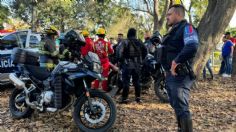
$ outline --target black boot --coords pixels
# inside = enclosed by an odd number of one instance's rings
[[[181,118],[177,117],[177,123],[178,125],[177,132],[181,132],[181,124],[180,119]]]
[[[187,117],[189,118],[180,118],[180,120],[181,132],[192,132],[193,131],[192,126],[192,121],[191,117]]]

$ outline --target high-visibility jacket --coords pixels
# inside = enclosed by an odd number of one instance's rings
[[[41,42],[40,55],[40,65],[41,67],[45,67],[49,69],[49,70],[54,68],[55,66],[58,62],[58,51],[56,50],[56,46],[55,41],[49,38],[46,38],[45,40]]]

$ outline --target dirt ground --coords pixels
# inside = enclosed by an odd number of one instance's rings
[[[192,89],[191,94],[190,105],[190,109],[192,113],[193,121],[194,132],[236,132],[236,81],[231,79],[225,79],[218,77],[211,81],[199,81],[198,83],[199,87]],[[130,132],[134,131],[141,132],[145,131],[166,132],[172,132],[176,131],[176,123],[173,111],[169,105],[161,102],[159,100],[155,95],[153,89],[147,94],[143,95],[143,99],[144,103],[140,105],[135,103],[134,101],[127,105],[123,105],[117,104],[117,119],[115,124],[110,131],[113,132]],[[8,107],[8,101],[11,89],[9,88],[5,88],[0,90],[0,132],[4,131],[15,132],[32,132],[61,131],[65,132],[78,131],[74,124],[70,112],[64,112],[60,114],[49,113],[43,114],[36,113],[30,118],[18,120],[13,120],[10,115]],[[130,100],[134,100],[133,92],[131,93]]]

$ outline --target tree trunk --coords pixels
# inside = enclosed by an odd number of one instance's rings
[[[169,2],[169,3],[168,7],[167,12],[169,8],[173,5],[174,5],[174,0],[168,0]],[[167,23],[166,24],[165,26],[167,31],[168,31],[170,27],[169,27]]]
[[[166,0],[164,9],[162,13],[161,17],[158,23],[158,29],[160,30],[163,26],[166,16],[168,10],[170,5],[170,0]],[[155,30],[154,29],[154,31],[155,31]]]
[[[32,31],[36,31],[35,25],[35,21],[36,13],[35,7],[32,3],[32,14],[31,18],[32,16],[31,20],[32,18],[31,23],[31,29]]]
[[[65,32],[65,25],[64,18],[63,14],[61,14],[61,18],[60,27],[61,32]]]
[[[209,0],[207,9],[204,15],[199,24],[198,28],[198,32],[200,40],[199,48],[196,56],[194,62],[195,62],[194,66],[194,70],[198,78],[200,76],[202,72],[201,72],[207,61],[214,48],[216,45],[220,40],[234,13],[236,8],[236,0]]]
[[[187,12],[189,19],[189,23],[192,24],[193,23],[192,20],[191,12],[192,6],[193,5],[192,1],[190,1],[190,5],[188,11]]]
[[[168,9],[170,5],[170,0],[166,0],[165,2],[165,6],[163,11],[159,19],[158,12],[158,8],[159,4],[158,3],[159,1],[158,0],[154,0],[154,11],[153,15],[154,19],[154,25],[153,32],[157,31],[161,31],[160,30],[163,26],[165,20],[165,16],[167,13]]]
[[[158,7],[159,3],[158,5],[158,0],[154,0],[154,10],[153,14],[154,20],[154,26],[153,31],[156,32],[154,31],[159,30],[160,25],[159,27],[158,25],[158,21],[159,23],[158,16]]]

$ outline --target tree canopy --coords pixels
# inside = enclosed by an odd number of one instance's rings
[[[9,9],[0,3],[0,29],[4,28],[3,27],[3,25],[2,24],[7,21],[8,21],[8,15],[10,14]]]
[[[63,32],[70,28],[87,29],[95,34],[95,29],[101,26],[105,27],[108,32],[108,35],[114,37],[118,32],[125,33],[127,32],[128,28],[132,26],[138,29],[139,35],[140,37],[144,32],[148,31],[152,32],[156,30],[160,31],[163,35],[168,29],[166,25],[165,15],[170,5],[175,4],[177,0],[11,0],[6,3],[9,5],[9,9],[1,5],[1,21],[6,21],[7,16],[11,16],[13,18],[22,20],[33,28],[38,31],[42,31],[45,27],[51,24],[55,25],[59,29]],[[208,0],[189,0],[189,5],[187,4],[187,0],[178,0],[179,3],[185,4],[187,14],[186,19],[196,27],[197,27],[207,8],[208,4]],[[0,0],[3,2],[4,0]]]

